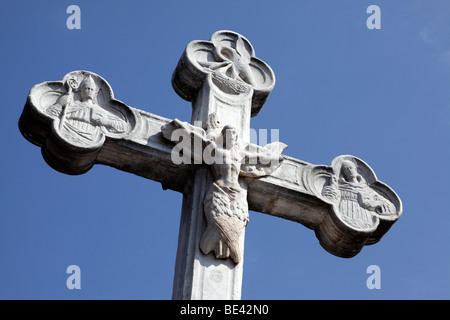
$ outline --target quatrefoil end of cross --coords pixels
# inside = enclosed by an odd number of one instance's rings
[[[196,40],[189,43],[185,49],[172,76],[172,84],[174,89],[180,97],[188,101],[194,101],[208,74],[214,74],[247,86],[251,87],[253,91],[251,116],[257,116],[272,90],[275,84],[275,76],[270,66],[255,56],[255,52],[250,42],[244,36],[232,31],[222,30],[214,33],[209,41]]]

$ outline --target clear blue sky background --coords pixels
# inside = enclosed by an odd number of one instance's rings
[[[160,184],[100,164],[84,175],[70,176],[56,172],[44,162],[39,148],[24,140],[16,125],[32,85],[46,81],[57,81],[72,70],[88,70],[103,76],[112,86],[116,98],[131,106],[169,118],[190,119],[190,104],[178,97],[171,87],[171,75],[186,45],[193,40],[208,40],[216,30],[229,29],[240,33],[251,41],[258,56],[273,68],[278,82],[262,111],[250,124],[256,129],[280,129],[280,140],[290,145],[285,154],[315,164],[329,164],[337,155],[350,154],[362,158],[373,168],[379,179],[392,187],[403,200],[404,214],[378,244],[365,248],[353,259],[337,258],[322,249],[312,231],[297,223],[251,211],[246,237],[242,299],[450,299],[450,186],[450,2],[446,0],[410,0],[198,1],[25,1],[3,1],[0,15],[2,136],[0,223],[0,299],[171,299],[182,194],[162,190]],[[381,7],[381,31],[366,28],[367,8],[372,3]],[[81,30],[68,30],[66,9],[71,3],[81,7]],[[73,263],[81,268],[81,290],[68,290],[66,268]],[[366,267],[375,264],[381,268],[381,290],[368,290]]]

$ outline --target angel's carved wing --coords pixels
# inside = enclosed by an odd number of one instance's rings
[[[241,166],[241,170],[240,174],[243,176],[254,177],[259,177],[269,175],[275,171],[281,164],[283,160],[283,156],[281,154],[282,151],[287,148],[287,145],[281,142],[274,142],[262,147],[252,144],[247,144],[245,151],[245,159]]]
[[[196,163],[202,163],[203,159],[203,150],[208,140],[207,135],[204,129],[200,127],[194,126],[186,122],[183,122],[176,118],[169,123],[161,128],[162,133],[164,138],[176,144],[172,152],[181,152],[180,156],[180,163],[184,163],[191,164],[192,160]]]

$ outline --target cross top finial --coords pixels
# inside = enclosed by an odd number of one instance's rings
[[[214,33],[209,41],[196,40],[189,43],[180,59],[172,78],[172,83],[173,87],[179,96],[188,101],[194,101],[208,74],[212,74],[220,78],[234,83],[238,91],[240,86],[249,86],[253,89],[251,116],[256,116],[260,111],[263,105],[267,99],[275,84],[275,76],[271,68],[264,62],[256,57],[253,47],[249,41],[244,37],[236,32],[226,30],[222,30]]]

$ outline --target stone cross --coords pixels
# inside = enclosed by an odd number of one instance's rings
[[[333,255],[349,258],[355,256],[364,246],[378,242],[400,216],[402,212],[401,200],[391,188],[379,181],[371,168],[359,158],[347,155],[337,157],[328,165],[315,165],[281,154],[287,146],[279,142],[258,146],[250,143],[250,119],[259,113],[275,84],[275,75],[266,63],[256,57],[253,47],[246,38],[232,31],[217,31],[209,41],[194,41],[188,44],[180,59],[172,78],[172,85],[178,95],[192,103],[191,124],[176,119],[172,120],[130,107],[115,99],[111,87],[102,77],[87,71],[72,71],[60,81],[50,81],[35,85],[31,90],[19,121],[19,128],[25,138],[41,148],[43,157],[51,167],[63,173],[75,175],[85,173],[95,164],[106,165],[160,182],[163,188],[183,192],[183,198],[173,290],[173,299],[240,299],[241,291],[245,226],[249,223],[248,209],[295,221],[313,230],[323,248]]]

